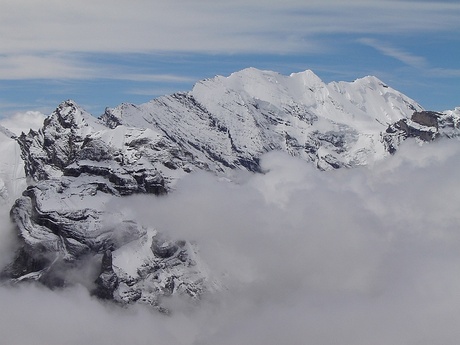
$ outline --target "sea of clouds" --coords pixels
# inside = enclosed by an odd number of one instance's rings
[[[264,174],[237,174],[230,180],[203,173],[192,174],[179,182],[175,191],[164,197],[138,196],[114,200],[110,207],[122,208],[142,223],[153,226],[175,238],[197,242],[202,260],[207,264],[211,276],[221,282],[222,290],[205,296],[198,305],[174,298],[164,301],[173,311],[168,317],[143,307],[123,308],[95,300],[82,285],[60,291],[52,291],[33,285],[0,288],[0,344],[182,344],[186,345],[243,344],[259,345],[300,344],[407,345],[457,344],[460,337],[458,322],[460,318],[460,181],[460,144],[453,139],[420,146],[414,142],[405,143],[396,155],[367,167],[320,172],[310,164],[277,152],[266,154],[261,161]],[[7,212],[3,212],[0,264],[5,264],[11,256],[13,227],[8,224]]]

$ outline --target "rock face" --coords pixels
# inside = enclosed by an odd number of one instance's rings
[[[207,272],[195,245],[181,239],[170,239],[152,224],[141,224],[124,211],[109,206],[120,198],[139,193],[147,193],[161,196],[173,190],[177,180],[195,170],[205,170],[228,176],[234,168],[260,172],[259,159],[263,153],[273,150],[281,150],[310,162],[322,171],[363,165],[395,152],[402,141],[411,138],[428,142],[440,137],[459,136],[460,109],[444,113],[426,112],[417,103],[373,77],[366,77],[351,83],[342,82],[325,84],[311,71],[285,76],[272,72],[247,69],[226,77],[219,77],[199,82],[190,92],[161,97],[139,106],[124,104],[108,110],[97,120],[72,101],[63,102],[45,121],[41,129],[18,137],[24,171],[30,183],[11,208],[11,217],[16,225],[22,244],[15,261],[3,270],[1,278],[14,282],[35,280],[53,288],[73,284],[76,280],[67,272],[84,271],[84,265],[97,265],[98,269],[88,277],[95,295],[122,303],[147,303],[162,311],[161,298],[175,293],[197,299],[206,291],[214,289],[219,284]]]
[[[96,290],[94,291],[95,295],[102,299],[106,299],[111,300],[114,298],[114,293],[119,285],[119,279],[113,268],[112,257],[112,253],[110,250],[106,250],[103,255],[101,265],[101,270],[99,275],[95,282],[97,286]]]
[[[200,270],[192,266],[188,257],[193,249],[182,244],[180,253],[167,248],[154,254],[151,243],[157,236],[154,230],[130,219],[122,211],[106,207],[112,200],[136,193],[165,194],[176,176],[165,175],[156,167],[160,165],[173,172],[179,163],[184,165],[182,175],[186,173],[189,158],[176,146],[166,141],[160,133],[151,129],[119,127],[112,130],[71,101],[65,101],[46,120],[42,129],[23,134],[18,138],[26,172],[32,182],[14,204],[11,210],[11,218],[16,223],[19,235],[24,244],[19,252],[15,261],[3,270],[2,277],[14,282],[36,280],[52,288],[70,285],[74,279],[66,272],[80,270],[87,263],[101,265],[100,274],[93,277],[95,282],[94,294],[105,299],[113,299],[127,304],[139,300],[161,309],[158,296],[171,294],[176,286],[191,285],[183,291],[194,298],[200,297],[197,292],[206,289],[204,277]],[[149,251],[136,261],[138,266],[125,268],[118,258],[120,250],[128,245],[150,242]],[[177,272],[170,267],[174,254],[181,259],[182,269]],[[153,271],[157,278],[149,280],[150,284],[143,282]],[[142,287],[149,292],[148,296],[139,287],[139,280],[143,280]],[[142,278],[137,277],[137,269],[144,271]],[[112,265],[112,254],[118,264],[117,268]],[[202,286],[194,287],[199,280]]]
[[[442,136],[449,138],[460,136],[460,109],[458,108],[455,110],[442,113],[430,111],[426,111],[414,112],[410,119],[402,119],[395,123],[389,126],[383,135],[383,140],[387,149],[390,153],[394,153],[401,142],[409,138],[415,138],[422,141],[429,142],[434,140]]]

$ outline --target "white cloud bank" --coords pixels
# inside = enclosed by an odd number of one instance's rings
[[[0,125],[6,128],[13,133],[18,136],[23,132],[27,134],[31,128],[36,131],[41,128],[46,117],[47,116],[37,111],[28,111],[21,113],[16,113],[11,116],[3,118],[0,118]]]
[[[24,286],[17,289],[0,288],[0,338],[4,343],[37,344],[81,344],[90,342],[100,344],[252,344],[315,344],[392,345],[413,344],[457,344],[460,334],[457,323],[460,316],[460,251],[458,173],[460,166],[460,146],[453,140],[422,146],[407,142],[398,154],[370,168],[320,172],[305,163],[278,153],[271,153],[263,158],[264,175],[241,175],[237,185],[201,173],[186,177],[168,197],[156,198],[141,196],[125,199],[133,211],[139,219],[169,233],[174,237],[197,241],[203,257],[216,275],[226,274],[222,279],[227,288],[213,296],[206,297],[198,307],[177,304],[172,316],[164,317],[140,308],[124,309],[105,306],[91,299],[82,287],[57,293],[31,286]]]

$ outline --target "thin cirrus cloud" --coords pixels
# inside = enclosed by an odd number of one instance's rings
[[[129,73],[125,71],[104,73],[97,64],[89,65],[87,60],[97,61],[97,53],[115,54],[134,53],[174,52],[236,54],[258,53],[263,54],[319,54],[333,50],[344,33],[367,35],[377,34],[414,33],[447,31],[459,28],[460,4],[449,2],[417,1],[366,1],[356,0],[345,3],[337,1],[305,1],[291,0],[284,2],[253,0],[224,3],[205,0],[194,2],[180,0],[168,2],[138,0],[129,2],[104,0],[96,2],[87,0],[65,3],[54,0],[37,1],[25,0],[21,1],[5,0],[0,5],[0,79],[26,79],[49,78],[92,79],[96,77],[156,81],[164,81],[161,75],[143,77],[138,73]],[[423,59],[370,39],[364,39],[362,43],[372,46],[384,54],[398,59],[410,65],[423,66]],[[171,76],[168,81],[183,81],[181,76]],[[73,53],[86,53],[86,59]],[[331,39],[324,40],[325,35]]]
[[[388,43],[377,41],[379,40],[368,38],[363,38],[358,40],[359,43],[373,48],[377,51],[386,56],[396,59],[406,65],[419,70],[423,70],[427,75],[446,78],[455,78],[460,76],[460,69],[436,67],[432,67],[425,57],[414,55],[400,48],[394,46]]]
[[[103,65],[85,60],[81,58],[71,56],[71,54],[64,54],[27,54],[0,56],[0,79],[5,80],[46,79],[94,79],[98,78],[123,80],[143,82],[167,82],[174,83],[193,82],[193,78],[178,75],[168,74],[136,73],[130,73],[114,65]]]
[[[439,68],[431,68],[429,72],[434,75],[439,77],[452,78],[460,77],[460,69]]]
[[[129,73],[125,74],[120,74],[113,78],[122,80],[126,80],[144,82],[155,82],[184,83],[188,83],[196,81],[197,79],[184,76],[175,75],[169,74],[146,74]]]
[[[169,87],[160,87],[156,88],[132,88],[125,91],[127,95],[137,95],[153,97],[158,96],[165,95],[169,95],[178,92],[177,88]]]
[[[371,47],[383,54],[398,60],[409,66],[417,68],[425,68],[429,65],[424,57],[414,55],[403,50],[386,43],[383,43],[377,40],[369,38],[363,38],[358,40],[358,42]]]
[[[349,81],[370,73],[376,75],[431,109],[447,109],[457,106],[455,78],[459,73],[454,51],[441,57],[434,54],[445,48],[457,46],[460,27],[460,3],[452,1],[378,0],[325,1],[313,0],[289,0],[281,2],[272,0],[237,0],[230,2],[176,0],[167,2],[155,0],[112,0],[65,2],[54,0],[2,0],[0,4],[0,79],[10,92],[2,97],[10,103],[21,102],[32,104],[32,109],[38,109],[37,99],[48,99],[46,111],[50,111],[61,98],[63,88],[54,89],[51,84],[59,81],[72,89],[66,95],[99,111],[108,104],[114,105],[124,101],[137,102],[148,101],[142,95],[154,89],[176,86],[174,90],[190,88],[194,81],[216,75],[226,75],[249,66],[277,71],[284,74],[310,69],[324,73],[320,77],[327,82],[344,77]],[[431,49],[424,50],[416,44],[426,41]],[[406,68],[393,64],[394,60],[417,69]],[[16,81],[22,82],[20,94],[11,91],[20,84]],[[0,106],[0,112],[11,114],[11,109]],[[413,48],[400,49],[410,40]],[[126,93],[126,89],[143,91],[133,93]],[[374,51],[366,50],[367,46],[373,46]],[[359,37],[366,38],[357,45]],[[43,83],[37,88],[37,80]],[[22,106],[21,111],[30,110]]]
[[[0,56],[0,79],[7,80],[36,79],[56,78],[67,79],[85,79],[91,76],[92,69],[82,65],[81,61],[61,54],[34,55],[30,54],[13,54]]]
[[[388,1],[353,1],[349,2],[289,1],[281,3],[256,0],[227,3],[204,1],[192,2],[186,1],[160,2],[156,1],[82,1],[73,3],[48,0],[39,2],[6,0],[1,3],[0,30],[2,34],[2,51],[9,53],[24,51],[148,52],[157,51],[230,52],[314,52],[322,49],[318,34],[340,34],[344,32],[365,33],[382,33],[407,31],[418,32],[450,30],[459,27],[458,18],[460,5],[454,3],[438,2]]]

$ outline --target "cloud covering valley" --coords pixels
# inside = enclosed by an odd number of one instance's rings
[[[127,209],[141,223],[152,225],[173,237],[197,242],[202,260],[209,266],[210,278],[220,281],[221,291],[207,294],[199,304],[173,299],[164,301],[174,312],[166,317],[142,307],[122,308],[95,301],[82,286],[60,291],[51,291],[32,285],[12,288],[1,287],[0,333],[4,343],[38,344],[80,344],[89,342],[101,344],[278,344],[282,343],[295,344],[456,344],[460,334],[456,322],[460,316],[460,253],[458,173],[460,158],[458,141],[438,141],[421,147],[413,142],[405,143],[397,154],[371,167],[325,172],[318,171],[308,164],[276,152],[268,153],[261,161],[265,174],[243,174],[234,176],[236,183],[204,173],[192,174],[181,181],[174,192],[165,197],[137,196],[114,200],[110,206]],[[11,232],[2,231],[2,244],[11,236]]]

